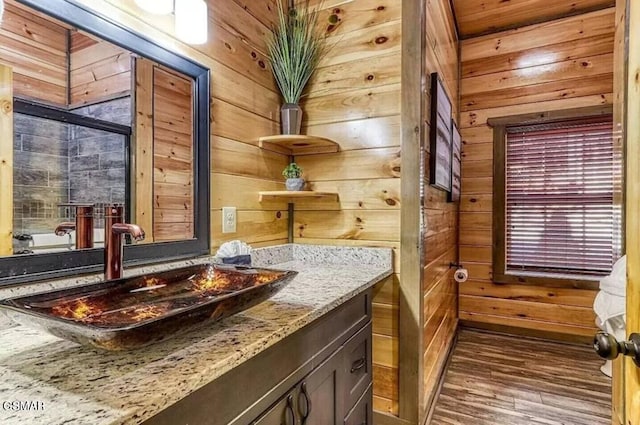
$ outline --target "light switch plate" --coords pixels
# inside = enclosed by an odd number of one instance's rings
[[[222,207],[222,233],[236,233],[236,226],[237,216],[235,207]]]

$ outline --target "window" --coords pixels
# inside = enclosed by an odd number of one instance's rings
[[[496,245],[494,256],[494,273],[498,281],[527,281],[531,278],[569,280],[573,281],[590,280],[608,274],[619,255],[621,232],[620,160],[614,141],[611,115],[600,115],[595,116],[523,123],[512,122],[495,127],[494,168],[496,179],[494,191],[494,212],[496,216],[494,234]]]

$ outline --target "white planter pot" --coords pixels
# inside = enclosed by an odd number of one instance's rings
[[[304,190],[305,182],[306,181],[302,178],[290,178],[286,179],[286,186],[287,190],[292,191],[300,191]]]

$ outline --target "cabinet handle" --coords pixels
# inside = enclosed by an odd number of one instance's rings
[[[285,412],[284,425],[295,425],[295,415],[293,405],[293,395],[290,394],[287,398],[287,402]],[[290,422],[289,418],[291,418]]]
[[[354,362],[353,363],[350,372],[353,373],[361,369],[365,366],[366,362],[366,357],[364,356]]]
[[[304,425],[309,416],[311,412],[311,408],[312,408],[310,399],[308,395],[306,382],[301,383],[301,391],[300,396],[302,396],[304,401],[304,409],[302,403],[300,406],[302,417],[302,425]]]

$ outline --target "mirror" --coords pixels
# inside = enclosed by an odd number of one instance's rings
[[[0,155],[12,171],[0,184],[0,283],[22,275],[56,270],[62,264],[66,267],[97,270],[100,266],[104,234],[104,208],[113,204],[123,205],[126,222],[138,224],[146,231],[145,247],[133,246],[125,248],[125,260],[140,262],[208,253],[208,179],[209,71],[79,7],[64,1],[5,0],[4,16],[0,26],[0,84],[3,96],[12,99],[11,126],[0,126]]]

